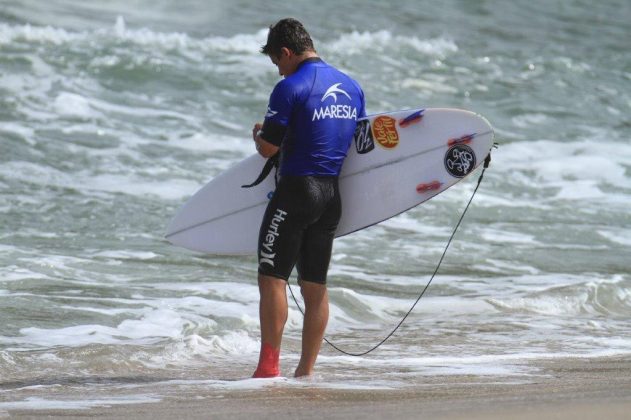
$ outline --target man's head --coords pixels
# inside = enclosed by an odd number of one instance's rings
[[[261,53],[269,56],[274,64],[277,65],[280,75],[287,76],[294,72],[299,64],[305,57],[316,56],[316,52],[314,48],[312,39],[304,27],[298,20],[291,18],[287,18],[279,21],[275,24],[270,26],[267,39],[267,43],[261,48]]]
[[[281,49],[284,47],[290,50],[296,55],[300,55],[307,51],[315,52],[312,40],[309,34],[304,27],[298,20],[291,18],[287,18],[279,21],[275,24],[270,26],[267,39],[267,43],[261,49],[261,53],[273,57],[278,57],[281,53]]]

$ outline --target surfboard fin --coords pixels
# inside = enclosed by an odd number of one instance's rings
[[[442,185],[442,183],[437,180],[431,181],[433,182],[419,184],[416,188],[416,189],[418,193],[422,193],[440,189]]]

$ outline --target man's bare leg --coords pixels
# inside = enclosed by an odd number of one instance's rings
[[[253,376],[256,378],[275,377],[280,375],[279,355],[284,327],[287,320],[288,310],[286,291],[287,282],[283,279],[263,275],[259,275],[258,281],[260,296],[259,314],[260,318],[261,338],[261,347],[258,367]]]
[[[305,303],[305,312],[302,337],[302,349],[301,358],[295,373],[295,377],[306,376],[311,375],[320,349],[326,327],[328,322],[329,312],[328,292],[325,285],[301,280],[299,283],[301,288],[301,292]]]

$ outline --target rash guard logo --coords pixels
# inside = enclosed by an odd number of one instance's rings
[[[312,121],[321,120],[329,118],[336,119],[348,119],[357,120],[357,109],[351,105],[337,105],[338,94],[345,96],[350,100],[352,100],[350,95],[347,92],[340,88],[341,83],[335,83],[328,88],[321,99],[321,103],[331,97],[335,103],[327,106],[322,106],[319,108],[315,108],[313,114]]]
[[[349,94],[345,91],[338,87],[342,84],[340,83],[336,83],[329,87],[323,96],[320,102],[324,102],[328,97],[332,97],[333,98],[336,103],[337,101],[337,93],[343,94],[344,95],[350,100],[351,98]]]
[[[272,110],[268,105],[267,113],[265,114],[265,118],[271,118],[277,114],[279,112]]]

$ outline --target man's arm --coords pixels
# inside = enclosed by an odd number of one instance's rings
[[[261,131],[264,124],[256,123],[254,126],[252,134],[254,141],[256,145],[256,149],[259,154],[265,158],[269,158],[275,155],[278,151],[279,147],[267,141],[261,137]]]

